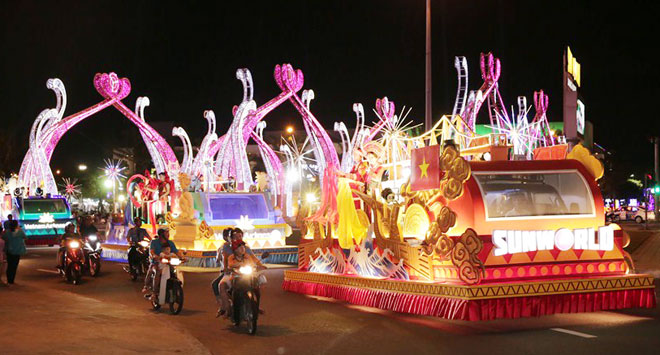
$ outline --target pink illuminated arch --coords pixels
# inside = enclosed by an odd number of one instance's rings
[[[110,73],[96,74],[94,78],[94,86],[104,100],[88,108],[67,117],[62,117],[66,106],[66,92],[63,83],[58,79],[49,79],[46,86],[55,92],[57,100],[57,105],[55,109],[47,109],[41,112],[35,121],[30,132],[29,148],[24,158],[19,174],[19,185],[27,187],[31,192],[38,187],[43,186],[44,193],[57,194],[57,187],[49,164],[54,150],[60,140],[66,132],[78,123],[112,105],[134,124],[139,130],[156,166],[160,165],[172,177],[179,169],[179,164],[172,149],[163,137],[147,124],[142,116],[138,116],[137,112],[143,112],[144,106],[148,105],[148,98],[139,98],[135,113],[120,101],[129,95],[131,88],[130,81],[126,78],[119,78],[114,72]]]

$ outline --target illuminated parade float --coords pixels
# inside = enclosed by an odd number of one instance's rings
[[[62,233],[60,224],[70,221],[71,214],[68,203],[64,200],[63,211],[28,207],[61,201],[49,162],[54,150],[62,136],[74,125],[108,107],[113,106],[138,128],[152,160],[156,174],[135,175],[129,179],[126,188],[131,202],[122,215],[113,217],[105,237],[104,258],[126,260],[126,234],[135,216],[141,217],[152,236],[160,228],[170,228],[172,239],[187,252],[189,267],[216,268],[216,250],[223,244],[222,229],[230,227],[244,228],[246,242],[258,254],[266,250],[270,252],[269,262],[282,263],[297,262],[297,247],[286,245],[286,238],[293,232],[282,216],[281,206],[287,203],[291,205],[291,184],[285,183],[283,165],[275,151],[263,141],[264,117],[277,106],[289,100],[301,111],[305,125],[310,131],[321,136],[325,133],[308,108],[311,95],[304,93],[305,103],[296,95],[302,86],[302,73],[286,64],[275,68],[275,79],[281,90],[280,94],[259,108],[252,98],[253,85],[250,72],[245,69],[237,70],[237,78],[243,83],[244,96],[240,105],[234,107],[232,124],[227,134],[218,137],[215,131],[215,116],[212,110],[204,113],[209,128],[195,157],[187,132],[178,126],[173,129],[172,135],[180,138],[183,144],[184,154],[181,164],[167,141],[147,123],[144,117],[144,108],[149,105],[149,98],[139,96],[134,112],[121,102],[130,92],[131,86],[128,79],[119,77],[114,73],[97,74],[94,79],[94,86],[104,99],[95,105],[64,118],[67,98],[63,83],[58,79],[49,79],[46,86],[56,93],[57,108],[43,110],[32,125],[29,149],[23,161],[14,192],[5,193],[3,212],[12,210],[14,215],[36,220],[35,230],[59,227],[49,238]],[[251,174],[246,149],[249,139],[256,142],[262,155],[267,175],[263,174],[255,180]],[[122,169],[117,165],[105,169],[109,178],[118,180]],[[52,244],[52,240],[43,237],[40,244]],[[333,144],[327,138],[322,144]],[[291,171],[300,171],[296,167],[290,166]]]
[[[182,141],[183,157],[179,160],[167,141],[145,121],[146,97],[138,97],[134,111],[121,102],[130,93],[130,81],[115,74],[97,74],[93,82],[103,101],[65,118],[66,92],[60,79],[50,79],[47,84],[57,95],[57,108],[43,111],[34,123],[14,196],[5,196],[2,209],[13,209],[28,230],[56,228],[71,216],[67,202],[60,200],[49,162],[58,141],[76,123],[112,105],[139,129],[155,169],[129,177],[125,187],[129,202],[123,212],[113,219],[105,237],[104,258],[126,260],[126,234],[135,216],[140,217],[151,236],[160,228],[169,228],[173,239],[188,255],[187,268],[216,269],[216,250],[223,245],[222,230],[235,226],[244,230],[246,243],[258,254],[269,251],[268,263],[297,263],[297,270],[285,270],[284,291],[334,298],[355,304],[408,313],[464,320],[482,320],[655,306],[655,290],[652,276],[635,273],[631,258],[624,249],[630,241],[626,233],[615,224],[605,223],[604,203],[597,181],[603,174],[603,165],[582,145],[553,130],[547,118],[548,98],[542,91],[533,93],[534,115],[530,120],[527,99],[519,96],[516,110],[507,111],[499,90],[500,62],[491,53],[480,55],[482,86],[469,92],[467,60],[457,56],[458,90],[452,114],[441,117],[432,129],[422,133],[405,119],[410,110],[396,114],[394,103],[386,97],[375,101],[376,122],[366,125],[363,104],[352,105],[358,121],[350,131],[343,122],[335,123],[333,134],[324,129],[309,108],[315,92],[303,89],[303,73],[287,64],[275,66],[274,79],[281,92],[259,107],[254,100],[252,76],[246,68],[235,72],[243,87],[243,99],[232,111],[231,125],[225,135],[217,136],[214,111],[203,112],[209,127],[196,154],[186,131],[176,126],[171,133]],[[277,150],[263,138],[267,114],[286,101],[292,104],[302,117],[306,140],[299,144],[293,134],[283,138]],[[265,171],[254,174],[248,156],[248,143],[257,147]],[[292,224],[303,235],[299,246],[288,246],[286,238],[292,234]],[[490,121],[484,128],[477,125],[477,117],[485,106]],[[53,203],[49,210],[33,206]],[[114,165],[114,178],[122,171]]]
[[[457,99],[451,116],[443,116],[431,131],[415,136],[399,128],[404,126],[394,112],[394,104],[385,100],[376,101],[378,120],[373,128],[362,127],[359,113],[356,137],[342,157],[342,165],[326,169],[320,206],[302,218],[306,238],[299,246],[299,269],[285,271],[284,289],[296,293],[334,298],[356,304],[400,312],[464,320],[486,320],[655,306],[655,288],[652,275],[635,274],[631,258],[624,249],[630,240],[617,224],[605,224],[604,205],[597,181],[603,174],[603,165],[583,146],[566,144],[565,138],[551,131],[546,115],[549,98],[541,91],[534,94],[535,117],[529,121],[525,97],[518,98],[518,112],[507,113],[498,88],[500,62],[490,54],[482,54],[480,66],[483,84],[477,91],[467,92],[467,64],[464,57],[455,58],[459,81]],[[475,133],[477,113],[485,103],[488,109],[491,132],[480,136]]]

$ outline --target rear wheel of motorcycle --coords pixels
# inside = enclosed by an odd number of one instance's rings
[[[170,302],[170,313],[174,315],[179,314],[183,307],[184,297],[183,290],[181,286],[178,282],[173,283],[172,296],[172,302]]]

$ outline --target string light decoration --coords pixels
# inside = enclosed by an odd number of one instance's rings
[[[103,161],[105,162],[105,167],[101,169],[104,171],[104,176],[109,180],[114,182],[118,185],[120,183],[121,179],[125,179],[126,177],[122,172],[127,168],[122,165],[121,160],[116,160],[107,159]]]
[[[63,183],[59,185],[62,187],[63,193],[69,200],[73,198],[79,198],[80,195],[81,197],[81,189],[82,185],[76,183],[79,181],[76,179],[67,178],[63,178]]]

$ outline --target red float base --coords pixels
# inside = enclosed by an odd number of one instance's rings
[[[397,312],[439,317],[455,320],[468,320],[473,321],[540,316],[558,313],[577,313],[630,308],[652,308],[656,307],[655,289],[652,278],[645,275],[634,275],[630,277],[592,279],[585,282],[598,283],[623,281],[615,287],[609,284],[601,290],[577,290],[570,292],[566,286],[560,294],[555,290],[546,290],[547,294],[538,294],[539,289],[528,289],[522,291],[531,294],[502,297],[452,297],[423,294],[432,289],[440,289],[440,294],[460,293],[460,290],[446,292],[441,288],[471,288],[467,286],[445,285],[423,283],[400,281],[378,280],[338,275],[339,280],[332,280],[333,275],[325,275],[316,278],[321,282],[294,280],[302,274],[321,275],[296,271],[286,271],[283,290],[302,294],[333,298],[353,304],[383,309]],[[479,289],[500,289],[521,286],[516,284],[500,284],[496,285],[478,286]],[[577,284],[586,280],[560,280],[554,284]],[[349,280],[349,285],[336,284],[342,280]],[[355,286],[363,281],[365,287]],[[377,289],[380,283],[384,289]]]

